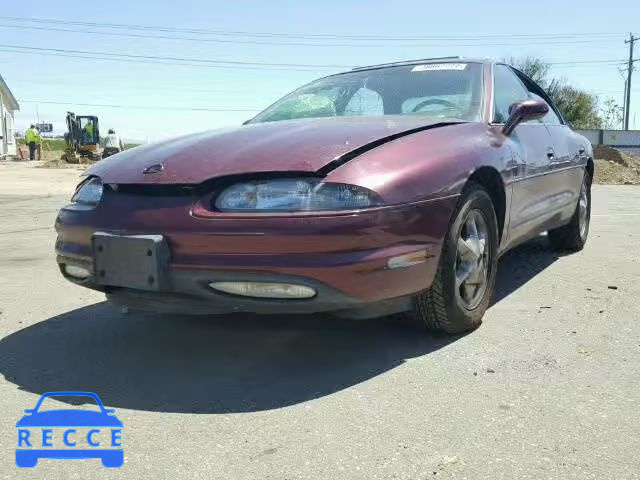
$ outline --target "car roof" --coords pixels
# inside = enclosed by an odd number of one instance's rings
[[[478,63],[487,64],[496,63],[496,60],[477,58],[467,58],[459,56],[448,56],[446,57],[439,57],[408,60],[399,61],[373,65],[356,67],[347,72],[340,72],[343,73],[386,68],[391,67],[413,65],[433,63],[446,63],[450,62],[467,63]]]
[[[84,397],[85,396],[93,398],[102,411],[106,410],[101,401],[97,395],[93,392],[79,391],[55,391],[53,392],[47,392],[42,394],[33,410],[37,410],[46,398],[54,396],[80,396]]]

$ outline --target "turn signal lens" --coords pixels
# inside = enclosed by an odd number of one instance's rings
[[[415,252],[390,258],[387,263],[388,268],[391,269],[404,268],[420,264],[426,262],[427,258],[427,250],[421,250]]]
[[[71,277],[79,280],[83,280],[89,278],[90,274],[89,270],[85,268],[73,265],[65,265],[64,270],[67,275]]]

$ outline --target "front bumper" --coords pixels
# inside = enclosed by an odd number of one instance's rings
[[[140,197],[123,206],[112,200],[92,211],[82,212],[62,209],[56,221],[58,236],[56,244],[57,261],[64,275],[64,265],[82,266],[93,273],[87,280],[80,280],[65,276],[74,283],[105,292],[110,301],[138,309],[164,312],[201,314],[239,312],[273,313],[360,312],[364,317],[406,309],[415,294],[430,287],[437,265],[441,244],[456,197],[415,204],[345,214],[291,218],[223,218],[205,220],[194,217],[187,206],[164,199],[151,210]],[[166,268],[167,284],[160,293],[100,285],[94,281],[91,237],[97,230],[122,235],[161,234],[166,238],[170,249],[170,260]],[[207,284],[215,281],[268,281],[300,284],[314,288],[318,295],[309,299],[261,299],[226,294],[212,289]],[[424,262],[402,268],[389,268],[388,259],[418,251],[426,252]],[[179,220],[169,221],[172,215]]]
[[[404,311],[410,308],[411,296],[406,296],[371,302],[350,296],[330,286],[311,278],[280,274],[219,271],[213,270],[209,271],[170,269],[167,275],[169,287],[161,291],[147,291],[128,288],[103,286],[94,282],[92,262],[58,256],[57,260],[63,276],[73,283],[104,292],[110,302],[130,308],[161,313],[203,315],[247,312],[271,314],[303,314],[323,312],[342,312],[345,316],[358,317],[372,317]],[[226,294],[208,287],[211,281],[247,281],[292,283],[312,287],[317,293],[312,299],[278,299],[256,298]],[[64,265],[82,266],[92,272],[92,276],[85,280],[79,280],[65,274]]]

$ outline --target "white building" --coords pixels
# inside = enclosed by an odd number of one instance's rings
[[[7,156],[15,156],[17,153],[17,143],[15,137],[14,123],[15,117],[15,112],[19,110],[19,104],[8,87],[1,75],[0,77],[0,157]]]

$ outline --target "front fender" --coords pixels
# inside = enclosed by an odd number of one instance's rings
[[[481,167],[491,167],[499,172],[505,185],[510,184],[513,176],[513,142],[496,128],[486,124],[476,123],[469,123],[448,126],[416,133],[382,145],[355,158],[328,174],[327,181],[355,184],[368,188],[380,194],[386,203],[391,205],[416,202],[459,194],[472,174]]]

